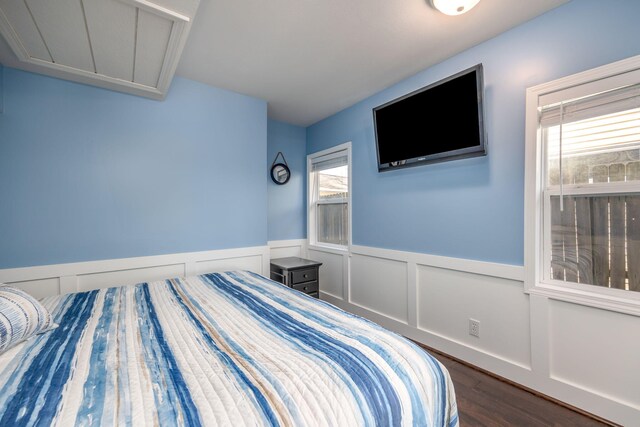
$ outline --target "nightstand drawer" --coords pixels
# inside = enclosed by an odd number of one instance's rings
[[[291,285],[295,285],[300,283],[317,280],[317,273],[318,269],[314,267],[314,268],[307,269],[295,270],[291,272]]]
[[[293,289],[309,294],[312,293],[317,293],[319,289],[319,285],[317,281],[312,281],[314,282],[308,282],[306,283],[293,285]]]

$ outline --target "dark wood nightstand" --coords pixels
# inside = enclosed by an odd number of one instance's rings
[[[294,289],[298,290],[319,299],[319,268],[322,263],[306,259],[295,257],[272,259],[270,269],[270,278]]]

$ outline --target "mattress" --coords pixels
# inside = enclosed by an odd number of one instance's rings
[[[0,356],[0,425],[120,425],[124,426],[225,425],[335,426],[386,425],[456,426],[458,421],[454,390],[446,369],[439,362],[411,342],[375,324],[250,272],[226,272],[125,286],[48,298],[43,301],[59,327],[36,337]]]

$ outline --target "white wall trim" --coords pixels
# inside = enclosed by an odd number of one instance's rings
[[[422,265],[489,276],[518,281],[524,281],[524,267],[520,266],[449,257],[419,253],[363,246],[352,245],[351,249],[351,253],[401,261]]]
[[[285,240],[278,240],[268,241],[268,245],[270,248],[274,248],[295,247],[306,246],[307,240],[305,239],[289,239]]]
[[[289,239],[287,240],[281,240],[269,241],[268,245],[270,252],[270,259],[289,257],[296,257],[307,258],[307,239]]]
[[[617,423],[625,425],[640,417],[638,399],[628,391],[628,386],[603,377],[602,372],[613,372],[613,379],[620,375],[620,369],[633,369],[601,358],[595,361],[608,364],[592,372],[586,370],[579,378],[571,367],[565,368],[567,361],[590,356],[587,341],[578,341],[579,348],[562,353],[552,345],[552,339],[570,339],[555,316],[562,313],[584,323],[586,327],[596,326],[603,319],[613,326],[619,319],[612,319],[584,301],[565,302],[563,306],[555,306],[552,298],[540,292],[526,293],[524,287],[524,267],[356,245],[351,246],[350,251],[341,251],[308,244],[309,257],[321,259],[324,263],[320,270],[320,298],[352,313],[369,319],[391,330],[520,384]],[[612,353],[633,352],[639,347],[632,342],[609,341]],[[480,339],[468,335],[468,320],[472,317],[481,321]],[[594,335],[593,340],[603,339],[601,335]]]
[[[347,255],[351,252],[346,248],[341,248],[321,245],[313,244],[307,242],[307,249],[310,250],[316,250],[337,255]]]
[[[146,0],[119,0],[122,2],[126,3],[144,10],[155,14],[166,19],[173,20],[177,22],[181,21],[187,23],[191,21],[190,17],[180,13],[159,5]]]
[[[267,276],[269,269],[269,246],[247,247],[150,256],[104,260],[4,269],[0,269],[0,282],[26,288],[38,297],[88,290],[94,285],[81,286],[82,279],[92,276],[92,283],[100,282],[98,287],[113,286],[172,277],[161,277],[164,272],[178,273],[180,277],[227,269],[248,269]],[[109,283],[111,277],[116,281]],[[48,286],[52,289],[41,289]]]

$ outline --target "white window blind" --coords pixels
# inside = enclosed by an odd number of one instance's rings
[[[589,118],[611,114],[640,107],[640,84],[636,84],[604,92],[574,99],[543,106],[541,110],[540,124],[544,126],[557,125],[560,121],[560,109],[561,103],[563,108],[563,123],[568,123]]]
[[[559,157],[560,153],[565,157],[579,155],[628,150],[640,147],[640,84],[577,99],[566,101],[543,107],[541,111],[540,124],[547,141],[547,151],[549,158]],[[559,134],[562,127],[562,135]]]
[[[342,152],[333,153],[329,155],[320,157],[312,161],[312,172],[314,172],[346,166],[348,162],[348,158],[346,152]]]

